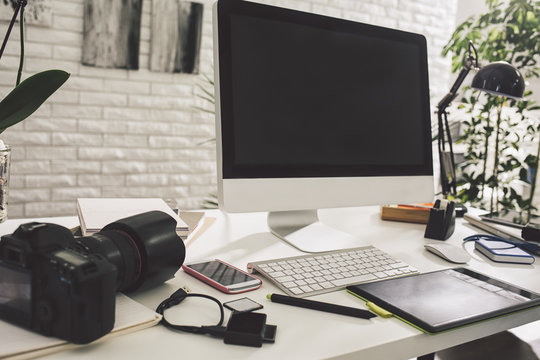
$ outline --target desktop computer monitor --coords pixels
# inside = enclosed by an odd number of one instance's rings
[[[434,193],[428,75],[426,40],[422,35],[277,7],[237,0],[219,0],[214,7],[214,33],[218,199],[220,207],[227,212],[269,211],[270,231],[305,251],[319,251],[341,247],[336,233],[317,222],[316,209],[326,208],[420,202],[432,202]]]

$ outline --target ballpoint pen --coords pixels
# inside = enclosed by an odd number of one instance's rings
[[[344,306],[328,303],[298,298],[277,294],[268,294],[267,297],[270,301],[283,304],[311,309],[321,311],[344,315],[367,319],[378,316],[368,311],[351,307]]]

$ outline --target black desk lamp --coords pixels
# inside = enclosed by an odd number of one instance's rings
[[[444,198],[449,194],[457,195],[456,185],[455,162],[451,135],[447,117],[446,109],[456,97],[459,88],[471,69],[478,69],[478,55],[473,43],[469,40],[468,56],[463,67],[448,94],[444,96],[437,106],[438,110],[438,150],[439,156],[442,191]],[[472,88],[492,94],[516,99],[520,99],[523,95],[525,83],[523,78],[519,71],[508,63],[502,61],[493,63],[481,68],[474,77],[472,81]],[[467,211],[463,206],[460,211],[456,208],[458,215]],[[446,149],[446,142],[448,142],[448,152]]]

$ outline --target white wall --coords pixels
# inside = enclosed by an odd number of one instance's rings
[[[74,214],[76,197],[159,197],[177,200],[181,208],[197,208],[208,193],[215,192],[215,151],[213,143],[200,144],[214,136],[214,125],[212,117],[193,108],[208,105],[196,95],[196,84],[201,81],[200,76],[149,72],[148,67],[150,40],[150,18],[151,0],[144,0],[141,37],[140,69],[136,71],[88,67],[80,64],[83,20],[83,0],[46,0],[52,8],[51,27],[28,25],[26,35],[25,77],[39,71],[55,68],[66,70],[72,74],[68,82],[31,117],[0,135],[13,149],[9,211],[9,217],[31,217]],[[457,0],[275,0],[261,2],[421,33],[426,36],[428,43],[432,103],[436,103],[447,90],[450,83],[450,59],[440,58],[440,52],[455,27]],[[0,98],[13,88],[18,61],[18,31],[14,31],[0,65]],[[212,51],[211,0],[204,0],[205,7],[200,71],[212,75]],[[0,21],[0,33],[4,34],[8,22]]]

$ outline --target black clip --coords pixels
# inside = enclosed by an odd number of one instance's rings
[[[434,207],[430,211],[429,220],[425,232],[424,237],[439,240],[446,240],[453,234],[455,227],[455,220],[456,216],[455,211],[455,203],[452,201],[442,200],[436,200]]]

